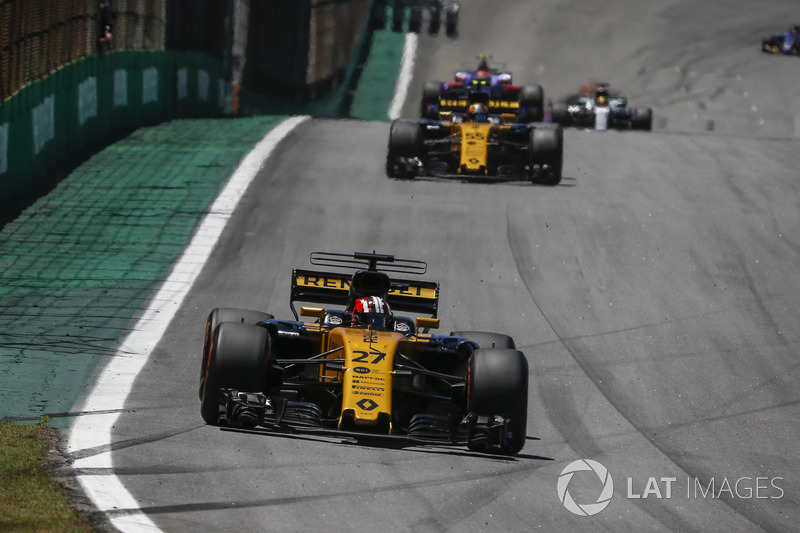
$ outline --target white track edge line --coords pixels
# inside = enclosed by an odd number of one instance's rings
[[[406,34],[401,62],[401,69],[395,87],[395,92],[388,111],[388,116],[391,120],[395,120],[401,116],[402,109],[406,101],[409,88],[412,79],[418,41],[418,35],[410,32]]]
[[[98,510],[108,514],[111,524],[124,533],[155,532],[162,531],[139,509],[139,505],[112,470],[111,450],[112,440],[111,431],[123,409],[134,380],[146,363],[204,266],[227,223],[248,186],[281,141],[309,116],[294,116],[286,119],[266,134],[242,160],[217,197],[186,248],[130,333],[113,353],[106,357],[105,365],[99,373],[91,391],[84,397],[81,412],[70,428],[67,449],[70,456],[76,457],[72,466],[81,485]],[[80,474],[81,469],[90,469],[88,474]]]

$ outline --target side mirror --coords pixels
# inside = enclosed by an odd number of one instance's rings
[[[417,317],[415,321],[415,326],[418,330],[423,329],[423,333],[427,333],[431,328],[439,328],[440,324],[440,319],[436,318]]]
[[[301,306],[300,314],[303,316],[312,317],[321,319],[325,314],[325,309],[317,307]]]

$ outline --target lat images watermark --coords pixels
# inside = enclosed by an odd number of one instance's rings
[[[652,476],[638,479],[626,477],[626,498],[631,499],[717,499],[721,498],[742,499],[778,500],[784,497],[785,492],[782,486],[783,477],[771,476],[710,477],[705,479],[689,476],[685,480],[680,480],[676,477]],[[566,509],[579,516],[591,516],[600,513],[610,504],[614,491],[614,484],[611,474],[605,466],[598,462],[590,459],[579,459],[566,466],[559,476],[557,486],[557,491],[559,499]],[[573,492],[569,490],[576,473],[581,481],[572,484]],[[577,498],[573,497],[576,492],[581,496]],[[594,495],[599,493],[594,501]]]
[[[565,507],[574,514],[582,516],[591,516],[597,514],[606,508],[610,502],[614,489],[613,480],[606,467],[596,461],[589,459],[582,459],[570,463],[561,473],[558,480],[557,490],[560,500]],[[602,482],[603,488],[595,503],[581,504],[576,503],[568,489],[573,477],[576,473],[583,471],[593,471]]]

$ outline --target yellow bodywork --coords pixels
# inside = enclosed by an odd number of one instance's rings
[[[459,173],[480,174],[486,174],[488,165],[489,146],[488,144],[493,125],[486,122],[466,122],[458,124],[454,124],[455,133],[460,136],[460,145],[453,144],[453,149],[460,149]]]
[[[391,331],[377,331],[370,328],[359,328],[339,327],[326,332],[319,330],[323,337],[323,342],[327,339],[326,358],[344,360],[341,370],[329,368],[323,370],[320,375],[321,381],[342,383],[342,405],[338,429],[348,429],[342,427],[345,421],[351,422],[362,429],[372,428],[380,432],[391,433],[392,389],[394,357],[399,343],[407,338],[400,333]]]
[[[399,352],[412,359],[417,359],[419,351],[424,350],[430,339],[430,334],[421,333],[408,337],[396,331],[384,331],[358,327],[338,327],[329,330],[316,324],[307,324],[310,342],[321,342],[325,359],[331,360],[331,364],[322,367],[318,377],[321,382],[342,384],[342,404],[337,429],[350,429],[349,424],[353,424],[360,430],[391,434],[393,379],[409,379],[396,377],[394,372],[395,354]],[[418,319],[417,328],[438,327],[438,319]],[[307,316],[315,314],[317,308],[307,308]],[[343,359],[344,364],[338,364]]]

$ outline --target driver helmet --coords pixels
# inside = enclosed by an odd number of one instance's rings
[[[376,329],[392,329],[393,321],[393,316],[390,308],[388,304],[383,298],[376,296],[357,298],[352,314],[352,326],[370,326]]]
[[[468,110],[468,117],[472,120],[478,122],[486,122],[488,119],[488,110],[483,104],[479,103],[473,103]]]
[[[606,105],[608,102],[608,85],[599,85],[595,91],[595,97],[597,105]]]
[[[491,78],[491,73],[489,70],[485,69],[479,69],[476,73],[476,79],[479,81],[489,81]]]

